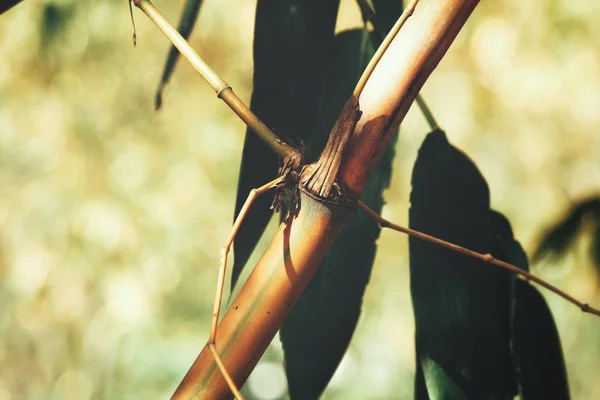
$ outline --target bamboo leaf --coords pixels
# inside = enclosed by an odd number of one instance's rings
[[[375,242],[380,232],[378,224],[364,213],[355,214],[340,235],[281,328],[281,338],[284,348],[289,390],[292,399],[315,399],[319,397],[333,375],[348,346],[359,318],[364,291],[369,279],[376,249]],[[375,49],[366,31],[357,29],[340,33],[336,38],[331,69],[326,92],[320,103],[320,115],[317,134],[306,151],[314,156],[320,152],[327,139],[327,133],[334,123]],[[392,143],[376,168],[370,179],[361,199],[379,213],[383,205],[383,190],[389,186],[394,147]]]
[[[186,0],[178,28],[179,33],[187,40],[188,39],[195,24],[202,4],[202,0]],[[180,55],[179,51],[173,46],[171,46],[166,60],[163,72],[155,97],[155,109],[160,109],[162,105],[162,97],[164,89],[170,78],[173,72]]]
[[[564,218],[544,233],[543,237],[537,249],[534,253],[534,260],[538,260],[544,257],[548,257],[555,260],[564,254],[567,250],[574,242],[581,227],[582,221],[586,216],[591,215],[595,218],[598,224],[600,224],[600,197],[597,197],[578,202],[569,210]]]
[[[409,241],[411,278],[411,291],[415,316],[417,367],[415,394],[417,399],[481,399],[512,398],[516,392],[510,348],[511,275],[506,271],[491,267],[480,261],[411,237]],[[489,190],[486,182],[474,163],[464,154],[450,144],[443,131],[434,131],[427,136],[420,150],[413,170],[410,218],[410,227],[423,232],[482,253],[490,253],[499,258],[504,256],[499,254],[498,236],[502,231],[489,207]]]
[[[514,349],[518,366],[518,375],[521,392],[521,398],[525,400],[548,399],[554,399],[561,400],[570,398],[567,375],[559,335],[552,314],[543,297],[536,288],[523,281],[516,281],[515,292],[514,339]]]
[[[513,350],[517,377],[519,382],[520,394],[521,399],[527,400],[548,399],[570,399],[566,370],[559,337],[551,312],[542,296],[537,289],[525,282],[515,279],[514,284],[513,315]],[[506,261],[524,270],[529,272],[529,264],[527,256],[519,242],[515,240],[510,222],[500,213],[492,211],[492,219],[497,240]]]
[[[1,2],[0,3],[0,15],[5,12],[9,10],[14,6],[20,3],[23,0],[9,0]]]
[[[520,243],[515,240],[511,224],[507,218],[502,214],[494,210],[491,210],[491,219],[494,236],[492,251],[495,257],[507,262],[520,268],[525,271],[529,272],[529,264],[527,256]]]
[[[543,297],[538,290],[526,282],[515,279],[514,286],[513,315],[513,350],[520,391],[520,398],[526,400],[556,399],[561,400],[570,398],[567,375],[559,335],[552,314]],[[501,244],[507,257],[506,261],[524,270],[529,272],[529,264],[527,256],[519,242],[515,240],[508,220],[497,212],[495,226],[502,226],[503,233],[499,234]]]
[[[599,220],[596,227],[592,241],[591,248],[591,256],[594,263],[598,272],[599,277],[600,275],[600,220]]]
[[[339,0],[283,0],[279,1],[259,0],[257,6],[254,43],[254,88],[250,107],[267,125],[289,141],[299,145],[308,141],[314,129],[318,100],[329,63]],[[247,132],[242,157],[235,209],[236,217],[251,190],[262,185],[276,176],[279,162],[276,156],[254,135]],[[232,288],[234,287],[246,263],[272,215],[270,208],[273,197],[266,195],[260,197],[253,205],[239,231],[234,244],[234,263],[232,271]]]
[[[384,32],[389,32],[401,14],[403,10],[403,0],[371,0],[373,4],[373,8],[376,14],[375,19],[378,27]]]

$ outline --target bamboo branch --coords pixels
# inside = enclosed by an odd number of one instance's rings
[[[363,203],[359,201],[357,206],[372,218],[376,220],[382,228],[387,228],[410,235],[437,245],[466,255],[494,265],[512,272],[516,274],[520,279],[533,282],[556,294],[581,309],[580,310],[600,317],[600,310],[592,307],[589,304],[580,302],[567,293],[540,278],[511,264],[497,259],[490,254],[483,254],[418,231],[398,225],[387,220],[376,213]]]
[[[217,350],[237,385],[241,385],[249,374],[306,285],[350,214],[348,208],[322,204],[322,200],[303,193],[301,211],[295,220],[288,220],[283,224],[220,324],[215,347],[207,346],[200,354],[172,398],[224,398],[228,396],[228,385],[216,366],[212,352]],[[385,58],[382,66],[369,72],[373,78],[360,85],[360,92],[365,89],[363,109],[367,118],[356,126],[354,134],[349,140],[349,149],[344,167],[340,170],[341,180],[356,193],[360,193],[370,171],[426,79],[442,57],[478,1],[446,0],[445,6],[430,0],[422,0],[426,5],[421,20],[389,44],[395,53],[394,70],[390,69]],[[207,67],[191,48],[164,19],[148,0],[136,0],[135,4],[149,16],[219,94],[231,89]],[[382,226],[394,228],[456,251],[470,255],[514,272],[524,279],[537,283],[573,303],[585,312],[599,315],[599,311],[577,300],[542,280],[511,265],[425,234],[399,227],[377,216]],[[251,113],[251,117],[243,120],[252,128],[249,121],[252,117],[261,129],[252,129],[255,133],[268,130],[270,140],[283,145],[270,147],[283,156],[293,152]],[[385,91],[368,87],[373,82],[374,87],[394,85],[396,91],[382,99],[379,95]],[[247,109],[238,98],[239,105],[232,106],[233,111]],[[431,114],[424,111],[430,125],[437,126]],[[397,63],[399,55],[412,63]],[[207,68],[214,75],[206,77],[202,72]]]
[[[467,255],[495,265],[515,273],[522,279],[536,283],[575,305],[583,311],[600,316],[599,310],[577,300],[568,294],[538,277],[510,264],[497,259],[489,254],[482,254],[423,233],[393,223],[384,219],[359,201],[357,206],[379,222],[382,227],[402,232]],[[412,0],[390,33],[373,58],[358,84],[354,94],[360,94],[368,78],[371,74],[375,66],[405,21],[413,12],[418,0]],[[190,56],[186,56],[199,72],[215,90],[223,85],[228,87],[201,59],[182,37],[182,46]],[[170,40],[177,46],[173,40],[173,28],[148,0],[142,0],[135,3],[148,14],[141,3],[148,3],[148,7],[154,11],[160,24],[151,18]],[[437,125],[433,116],[421,97],[417,95],[416,99],[431,127]],[[365,14],[377,31],[381,34],[370,14]],[[243,104],[234,106],[231,108],[241,109],[245,106]],[[202,66],[197,68],[195,63]],[[160,26],[167,26],[164,30]],[[281,142],[280,138],[275,139]],[[284,152],[283,156],[288,155]]]
[[[408,18],[412,15],[419,0],[412,0],[407,6],[388,34],[384,37],[383,33],[379,31],[382,41],[376,52],[369,62],[357,84],[353,93],[356,98],[359,98],[369,78],[373,72],[376,66],[388,48],[392,41],[396,36]]]
[[[350,215],[352,208],[329,203],[301,189],[301,206],[297,217],[287,219],[281,226],[220,323],[215,341],[216,349],[237,387],[242,385],[258,361],[304,289]],[[479,0],[421,0],[420,5],[411,19],[394,39],[367,81],[361,96],[362,117],[348,140],[338,178],[355,198],[360,195],[370,173],[427,78],[441,59],[476,5]],[[227,383],[220,372],[208,345],[202,351],[173,395],[173,399],[194,398],[222,399],[231,396]]]
[[[416,101],[421,111],[429,126],[431,131],[435,131],[440,129],[440,128],[430,109],[421,95],[422,94],[417,94]]]
[[[421,0],[412,16],[405,24],[377,65],[361,93],[360,104],[363,113],[345,149],[338,177],[339,183],[345,187],[350,197],[358,198],[373,167],[371,160],[377,160],[384,151],[425,81],[437,65],[477,3],[477,0],[447,0],[443,1]]]
[[[171,42],[192,65],[195,69],[213,89],[216,93],[218,98],[222,99],[240,118],[252,131],[256,134],[277,154],[283,159],[293,154],[300,161],[300,152],[296,149],[283,141],[268,128],[242,101],[233,91],[231,87],[212,70],[181,35],[164,17],[152,3],[148,0],[130,0],[147,15]]]
[[[376,19],[376,15],[370,4],[367,0],[357,0],[365,23],[370,22],[376,35],[381,42],[380,50],[385,45],[386,50],[392,40],[388,40],[392,34],[395,35],[399,29],[413,12],[416,7],[418,0],[412,0],[404,11],[400,18],[389,33],[386,35],[384,31],[379,25]],[[421,94],[417,94],[416,101],[431,130],[438,130],[439,126],[431,111]],[[375,60],[374,65],[370,62],[363,76],[371,74],[377,62],[383,54],[385,50],[380,53],[379,48],[372,60]],[[360,93],[365,86],[359,82],[355,91]]]

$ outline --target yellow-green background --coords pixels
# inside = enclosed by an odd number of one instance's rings
[[[164,110],[156,113],[151,105],[168,47],[165,37],[139,12],[135,12],[139,45],[134,49],[131,43],[132,30],[126,1],[28,0],[0,17],[0,399],[119,399],[168,398],[207,339],[219,254],[231,225],[244,127],[187,64],[181,61],[166,92]],[[571,202],[600,190],[600,2],[585,0],[484,0],[422,91],[451,140],[473,158],[489,181],[493,206],[510,217],[517,235],[531,254],[543,229],[556,220]],[[346,357],[323,399],[390,399],[411,397],[413,370],[413,325],[408,284],[407,239],[403,235],[384,231],[356,336]],[[255,1],[238,0],[206,0],[190,43],[206,60],[248,102],[252,83],[252,41]],[[600,319],[583,314],[567,302],[545,293],[556,317],[563,344],[573,399],[600,399]],[[428,127],[414,106],[405,122],[398,144],[391,187],[387,192],[384,216],[406,225],[412,163]],[[556,264],[535,264],[532,271],[583,300],[600,306],[599,277],[587,255],[588,246],[584,239],[566,259]],[[284,388],[281,348],[277,338],[250,380],[245,392],[260,399],[276,398]],[[352,0],[343,0],[338,30],[361,24],[358,10]],[[44,11],[50,5],[64,12],[51,34],[42,27]],[[183,2],[156,0],[156,4],[173,23],[177,22]]]

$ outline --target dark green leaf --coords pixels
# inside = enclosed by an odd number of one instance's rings
[[[588,215],[594,215],[600,225],[600,198],[592,198],[575,204],[563,219],[545,233],[542,240],[534,254],[534,260],[538,260],[546,256],[555,259],[563,255],[575,240],[581,226],[582,220]]]
[[[284,138],[297,144],[307,142],[314,129],[318,101],[330,60],[339,0],[258,0],[254,42],[254,88],[250,107],[267,125]],[[246,132],[235,210],[236,217],[250,191],[275,178],[279,164],[277,157],[254,134]],[[260,197],[251,208],[237,236],[234,246],[234,262],[232,274],[232,288],[236,283],[242,270],[271,217],[271,194]]]
[[[6,0],[8,1],[4,1],[0,2],[0,14],[1,14],[12,8],[14,6],[22,1],[23,0]]]
[[[410,252],[411,288],[416,326],[417,375],[415,394],[418,399],[497,399],[512,398],[516,392],[510,348],[511,275],[507,271],[492,267],[481,261],[411,237],[409,241]],[[450,144],[443,131],[434,131],[427,136],[420,150],[413,170],[410,217],[410,227],[434,236],[485,254],[499,252],[498,236],[506,236],[507,229],[489,209],[489,191],[485,180],[471,160]],[[500,259],[504,254],[493,254]]]
[[[523,281],[515,279],[514,285],[513,314],[513,350],[521,398],[526,400],[559,399],[569,399],[569,392],[567,376],[558,333],[551,313],[544,299],[536,288]],[[502,214],[492,211],[492,219],[495,233],[502,252],[507,256],[504,260],[526,271],[530,270],[528,260],[519,242],[515,240],[509,221]]]
[[[403,0],[372,0],[376,16],[375,17],[375,24],[377,28],[386,34],[389,32],[403,11]]]
[[[281,338],[284,348],[290,395],[292,399],[316,399],[326,387],[347,349],[359,317],[365,288],[369,280],[376,249],[375,242],[380,232],[378,224],[364,213],[357,213],[349,222],[336,241],[282,327]],[[336,38],[333,61],[326,92],[321,102],[317,137],[309,146],[308,153],[315,155],[319,153],[327,139],[327,135],[345,103],[350,96],[359,77],[374,51],[368,33],[362,30],[354,30],[341,33]],[[384,204],[382,192],[389,185],[394,148],[392,143],[373,172],[361,199],[378,213]]]
[[[591,256],[600,277],[600,222],[599,220],[593,235],[591,247]]]
[[[536,288],[523,281],[516,281],[515,292],[514,339],[514,350],[518,366],[518,376],[520,384],[521,398],[525,400],[538,400],[548,399],[565,400],[570,398],[567,375],[562,352],[559,335],[550,310],[542,296]]]
[[[202,0],[186,0],[185,4],[178,28],[179,33],[187,40],[196,22],[202,2]],[[175,46],[171,46],[167,58],[163,72],[155,98],[155,109],[160,109],[162,102],[162,95],[165,87],[172,74],[180,54]]]
[[[492,253],[496,257],[502,260],[510,263],[520,268],[525,271],[529,271],[529,264],[527,256],[520,243],[515,240],[511,224],[504,215],[494,210],[491,210],[491,215],[492,227],[495,237]]]

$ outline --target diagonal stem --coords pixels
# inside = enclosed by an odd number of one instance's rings
[[[387,228],[407,234],[429,242],[486,262],[515,273],[521,279],[533,282],[545,288],[558,295],[569,302],[575,305],[583,311],[600,317],[600,310],[589,306],[589,304],[580,302],[570,295],[540,278],[513,265],[497,259],[490,254],[483,254],[463,247],[426,234],[418,231],[395,224],[383,218],[361,201],[356,204],[368,215],[377,221],[382,228]]]
[[[253,113],[233,91],[231,87],[212,70],[173,26],[169,23],[155,6],[148,0],[130,0],[146,14],[181,53],[192,65],[197,72],[202,76],[213,89],[217,93],[217,97],[223,100],[240,118],[259,137],[278,155],[282,158],[284,158],[292,154],[300,155],[299,151],[293,147],[287,144],[274,133]]]

